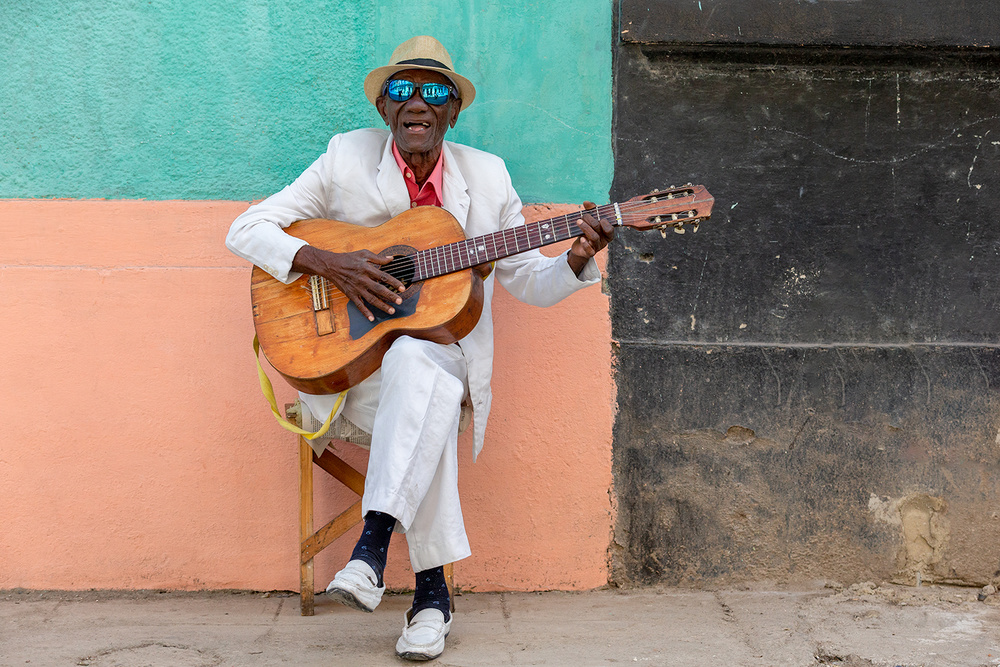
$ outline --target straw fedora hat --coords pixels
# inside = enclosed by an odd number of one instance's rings
[[[409,69],[421,69],[439,72],[447,77],[457,86],[462,103],[461,109],[468,107],[472,102],[476,93],[475,88],[469,80],[454,71],[451,57],[439,41],[429,36],[416,36],[399,45],[392,54],[389,65],[379,67],[369,72],[364,81],[364,88],[367,99],[373,104],[381,93],[384,82],[395,73]]]

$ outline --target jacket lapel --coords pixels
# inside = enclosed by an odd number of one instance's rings
[[[471,200],[468,193],[468,186],[459,168],[456,160],[446,141],[443,145],[443,151],[445,159],[443,179],[443,208],[453,215],[458,221],[462,228],[465,229]]]
[[[378,166],[378,173],[376,177],[376,183],[390,217],[394,217],[402,213],[410,208],[409,194],[403,178],[392,152],[392,145],[393,139],[390,133],[384,146],[382,159]]]

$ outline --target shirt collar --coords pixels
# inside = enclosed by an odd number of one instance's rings
[[[444,152],[443,149],[434,168],[422,187],[418,187],[413,172],[405,162],[393,140],[392,149],[393,155],[406,184],[412,205],[429,205],[442,206],[444,162]]]

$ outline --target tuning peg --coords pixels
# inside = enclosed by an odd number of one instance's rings
[[[683,223],[681,223],[673,227],[675,233],[680,234],[685,234],[686,230],[684,228]]]
[[[666,230],[667,226],[665,225],[658,228],[662,238],[665,239],[666,237]]]

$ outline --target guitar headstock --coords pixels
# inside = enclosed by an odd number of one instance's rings
[[[696,232],[701,221],[708,219],[711,215],[714,199],[704,186],[688,184],[684,186],[655,191],[634,197],[620,204],[621,224],[642,231],[658,228],[664,235],[667,228],[673,228],[676,233],[685,234],[685,226],[692,226],[692,231]]]

